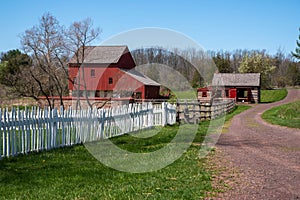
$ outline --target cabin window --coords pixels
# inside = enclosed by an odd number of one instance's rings
[[[207,92],[205,91],[202,92],[202,97],[207,97]]]
[[[225,90],[225,97],[228,98],[229,96],[229,90]]]
[[[95,77],[95,69],[91,69],[90,73],[91,71],[91,77]]]
[[[113,78],[111,77],[109,77],[108,82],[109,84],[113,84]]]

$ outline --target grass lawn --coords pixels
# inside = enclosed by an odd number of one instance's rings
[[[275,90],[261,90],[261,103],[270,103],[282,100],[283,99],[287,96],[287,90],[285,89],[277,89]]]
[[[57,149],[46,152],[34,153],[22,156],[7,158],[0,160],[0,199],[199,199],[205,196],[206,192],[213,191],[211,183],[211,172],[207,171],[203,165],[206,159],[199,159],[198,155],[200,146],[195,144],[202,141],[209,126],[209,122],[201,122],[194,141],[195,145],[193,145],[176,161],[172,164],[160,170],[153,172],[137,174],[122,172],[106,167],[93,157],[83,145],[75,146],[61,149]],[[121,148],[130,150],[134,152],[143,152],[152,151],[167,144],[177,133],[178,125],[163,127],[158,134],[149,138],[138,138],[127,135],[114,138],[113,142]],[[226,116],[226,120],[248,108],[248,106],[238,106],[233,113]]]
[[[294,102],[287,104],[286,104],[272,108],[263,113],[262,118],[271,123],[294,128],[300,128],[300,100]]]

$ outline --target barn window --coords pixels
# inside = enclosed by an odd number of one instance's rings
[[[113,84],[113,78],[111,77],[110,76],[108,80],[109,84]]]
[[[91,69],[91,77],[95,77],[95,69]]]
[[[76,80],[77,81],[76,77],[75,76],[73,79],[73,84],[77,84]]]
[[[100,92],[101,91],[97,90],[95,92],[95,97],[100,97]]]

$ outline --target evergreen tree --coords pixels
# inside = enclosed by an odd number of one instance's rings
[[[288,67],[287,74],[288,80],[288,84],[292,86],[300,85],[300,65],[297,63],[290,63]]]
[[[17,49],[15,50],[11,50],[1,55],[0,72],[0,82],[2,89],[5,87],[6,95],[8,95],[8,93],[10,97],[30,97],[38,100],[38,98],[41,94],[36,82],[32,78],[32,69],[31,71],[32,63],[32,59],[26,54],[21,52],[21,51]]]
[[[296,40],[297,46],[295,50],[295,52],[291,52],[293,56],[294,57],[299,60],[300,60],[300,33],[298,38],[297,42]],[[299,27],[299,32],[300,32],[300,28]]]
[[[31,65],[31,61],[30,57],[26,54],[22,53],[17,49],[15,50],[11,50],[6,53],[3,53],[1,56],[0,78],[0,83],[4,85],[11,86],[15,86],[19,80],[18,80],[22,70],[28,70],[28,67],[32,66]]]
[[[232,66],[231,68],[230,54],[228,53],[217,53],[217,55],[216,56],[212,58],[216,65],[220,73],[232,73],[233,71]]]

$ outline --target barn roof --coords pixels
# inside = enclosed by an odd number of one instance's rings
[[[213,87],[214,86],[256,86],[260,86],[260,73],[215,73],[212,82]]]
[[[121,71],[125,72],[128,75],[132,77],[138,81],[145,85],[158,86],[160,86],[160,84],[151,79],[150,78],[135,70],[130,69],[132,70],[121,69]]]
[[[118,62],[122,55],[128,53],[129,51],[127,46],[125,45],[121,45],[123,46],[87,46],[85,47],[84,56],[84,63],[103,64],[109,64],[118,63]],[[82,47],[78,50],[79,56],[78,54],[79,62],[80,63],[82,63],[82,53],[83,47]],[[77,57],[74,53],[74,56],[71,58],[69,63],[77,63]]]

